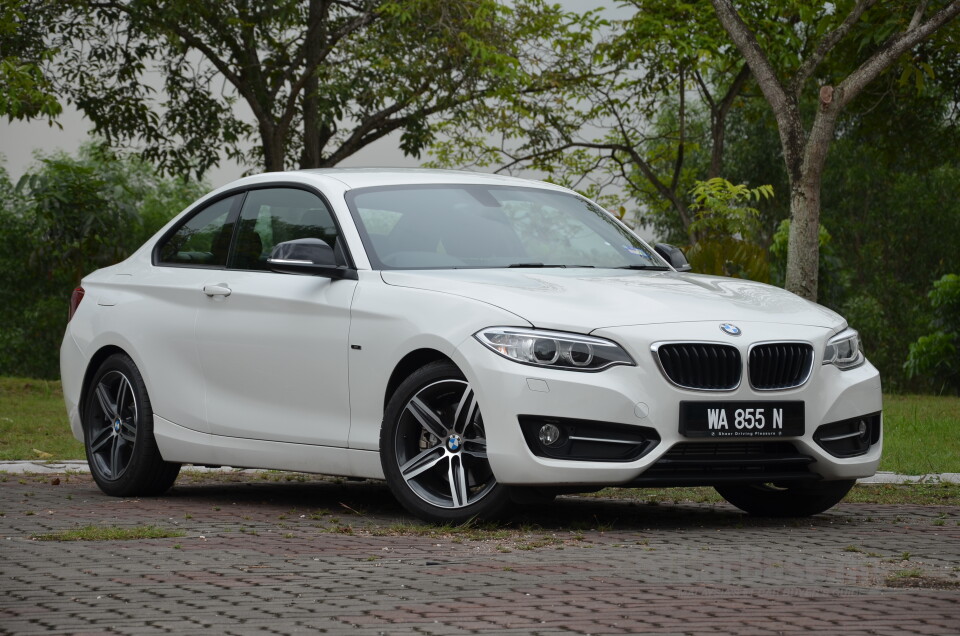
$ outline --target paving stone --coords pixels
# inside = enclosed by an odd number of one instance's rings
[[[102,496],[87,475],[61,474],[61,484],[53,487],[48,476],[23,475],[0,483],[0,634],[117,633],[332,634],[529,635],[652,633],[660,636],[710,634],[873,634],[960,634],[960,526],[960,505],[927,507],[844,504],[825,514],[802,520],[753,520],[724,504],[635,505],[623,501],[565,497],[550,507],[529,510],[496,538],[482,531],[429,532],[402,512],[381,483],[343,484],[324,479],[262,483],[257,473],[228,473],[185,478],[164,498],[119,499]],[[90,524],[132,527],[151,525],[183,531],[183,537],[124,541],[37,541],[33,537]],[[887,577],[904,570],[916,570],[947,589],[887,588]],[[582,530],[582,520],[591,520],[598,529]]]

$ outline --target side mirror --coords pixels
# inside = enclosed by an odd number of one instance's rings
[[[279,243],[273,249],[267,261],[267,265],[273,272],[315,275],[338,279],[345,278],[356,280],[358,275],[355,270],[342,266],[337,266],[335,253],[328,243],[318,238],[303,238]]]
[[[654,245],[654,250],[669,263],[672,267],[678,271],[683,272],[691,271],[692,268],[681,250],[673,245],[659,243]]]

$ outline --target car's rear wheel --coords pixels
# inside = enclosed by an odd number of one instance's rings
[[[486,435],[480,409],[473,390],[457,367],[450,362],[433,362],[414,372],[399,386],[387,405],[380,441],[381,461],[388,485],[395,496],[408,511],[427,521],[459,524],[474,518],[489,519],[501,515],[510,503],[509,489],[497,482],[487,459]]]
[[[163,461],[153,435],[153,412],[143,379],[133,361],[126,354],[114,354],[105,360],[99,367],[87,389],[84,402],[83,422],[86,454],[93,478],[104,493],[114,496],[141,496],[161,494],[173,486],[181,465]]]
[[[715,486],[716,491],[726,500],[738,508],[752,515],[771,517],[803,517],[818,514],[831,508],[843,499],[856,482],[852,480],[841,480],[779,486],[774,484],[728,484]]]

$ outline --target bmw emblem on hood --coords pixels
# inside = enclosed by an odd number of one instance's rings
[[[728,323],[722,323],[719,328],[725,333],[732,336],[739,336],[742,334],[742,330],[734,324]]]

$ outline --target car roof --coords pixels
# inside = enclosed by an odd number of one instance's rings
[[[264,173],[243,179],[230,185],[235,186],[243,183],[271,181],[313,181],[315,177],[333,179],[340,182],[348,189],[395,185],[422,184],[466,184],[537,187],[566,191],[566,188],[544,182],[503,175],[460,170],[449,170],[418,168],[325,168],[282,172]]]

